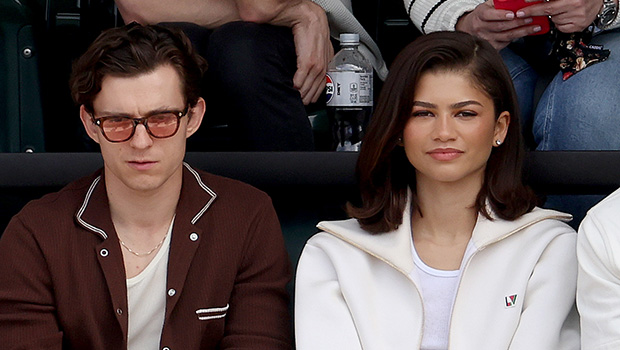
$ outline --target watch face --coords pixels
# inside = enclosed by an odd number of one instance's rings
[[[600,19],[600,23],[605,26],[610,25],[616,17],[616,12],[618,12],[614,9],[610,9],[612,10],[606,11],[602,14]]]

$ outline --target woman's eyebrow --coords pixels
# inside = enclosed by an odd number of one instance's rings
[[[437,105],[434,104],[429,102],[419,101],[414,101],[413,106],[416,106],[426,108],[437,108]]]
[[[450,108],[455,109],[461,108],[470,105],[477,105],[481,106],[483,105],[479,102],[475,100],[465,100],[467,101],[458,102],[450,105]],[[429,102],[421,101],[415,101],[414,100],[413,105],[414,106],[425,108],[437,108],[437,105]]]
[[[466,100],[468,101],[464,101],[453,104],[450,107],[454,109],[461,108],[470,105],[477,105],[481,106],[483,105],[479,102],[475,100]]]

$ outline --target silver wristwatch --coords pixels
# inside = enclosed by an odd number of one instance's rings
[[[603,6],[596,19],[595,24],[598,28],[603,30],[608,28],[615,20],[618,13],[618,4],[613,0],[603,0]]]

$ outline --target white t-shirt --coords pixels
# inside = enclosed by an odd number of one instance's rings
[[[168,260],[173,224],[173,220],[163,243],[156,255],[146,268],[136,276],[127,279],[128,313],[128,350],[158,350],[165,317],[167,272]]]
[[[414,269],[411,273],[411,277],[417,282],[421,289],[423,303],[424,305],[424,326],[422,342],[420,350],[447,350],[448,346],[450,321],[454,302],[463,267],[461,262],[460,270],[439,270],[431,267],[424,263],[419,256],[415,248],[412,243],[411,249],[413,254]],[[475,247],[470,240],[467,247],[462,261],[466,261],[473,252]]]

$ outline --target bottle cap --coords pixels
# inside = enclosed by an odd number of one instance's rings
[[[339,37],[341,45],[342,44],[358,44],[359,42],[359,34],[355,33],[341,33]]]

